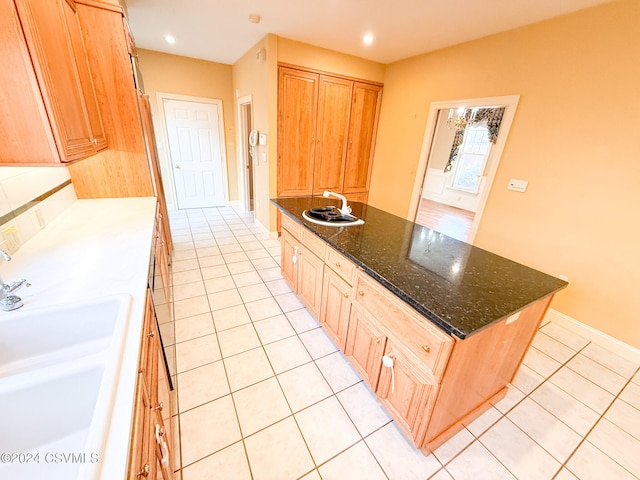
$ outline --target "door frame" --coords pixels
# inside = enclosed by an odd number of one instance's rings
[[[519,101],[520,95],[504,96],[431,102],[418,165],[408,213],[410,221],[415,221],[422,194],[422,190],[427,172],[429,158],[433,141],[435,136],[437,120],[439,110],[448,109],[456,109],[460,107],[470,108],[475,107],[489,106],[506,107],[504,113],[496,143],[492,148],[495,159],[491,164],[487,176],[486,185],[481,195],[469,236],[468,243],[473,243],[497,171]]]
[[[229,195],[226,147],[226,142],[224,124],[224,116],[222,100],[212,98],[192,96],[162,92],[156,92],[158,107],[160,118],[162,140],[164,155],[161,156],[161,163],[164,163],[164,170],[169,174],[164,176],[164,178],[169,178],[170,185],[165,185],[165,193],[168,189],[171,199],[171,203],[178,209],[178,205],[172,161],[169,146],[169,139],[164,106],[164,100],[173,100],[205,104],[211,104],[217,106],[219,113],[218,132],[220,139],[220,145],[222,160],[223,188],[225,205],[229,205]]]
[[[246,162],[253,162],[253,159],[249,153],[249,158],[245,158],[245,154],[244,143],[247,141],[249,133],[244,130],[245,124],[242,110],[244,106],[249,105],[251,113],[251,128],[253,128],[254,120],[252,94],[237,98],[237,127],[236,131],[238,151],[238,168],[239,190],[242,197],[240,201],[245,212],[250,212],[250,192],[249,177],[247,174]],[[255,171],[254,169],[252,179],[254,182],[253,189],[255,198]]]

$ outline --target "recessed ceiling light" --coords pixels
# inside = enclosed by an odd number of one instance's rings
[[[166,42],[172,45],[176,43],[176,39],[171,35],[167,35],[164,37]]]
[[[257,14],[253,13],[251,14],[249,14],[248,18],[250,22],[256,24],[260,23],[261,19],[261,16]]]
[[[364,35],[362,40],[365,45],[370,45],[373,43],[374,39],[374,35],[372,33],[368,33]]]

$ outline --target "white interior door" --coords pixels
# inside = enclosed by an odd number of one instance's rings
[[[226,175],[223,142],[221,106],[215,103],[203,103],[170,99],[164,99],[164,111],[178,208],[199,208],[226,205]]]

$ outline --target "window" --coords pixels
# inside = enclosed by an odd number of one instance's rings
[[[460,148],[454,171],[451,188],[467,192],[476,193],[479,191],[480,183],[490,151],[492,145],[489,139],[487,127],[483,124],[468,125],[465,129],[463,142]]]

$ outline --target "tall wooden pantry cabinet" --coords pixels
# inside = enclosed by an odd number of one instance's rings
[[[382,84],[285,65],[281,65],[279,69],[278,104],[278,196],[292,196],[321,195],[325,189],[344,194],[351,200],[366,202],[368,192],[382,92]]]

